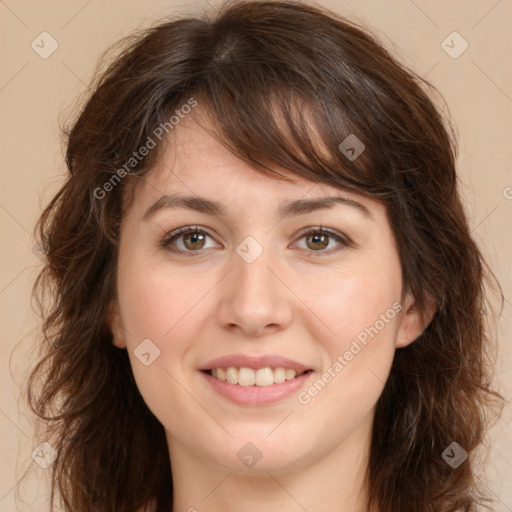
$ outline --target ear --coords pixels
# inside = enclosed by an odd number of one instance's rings
[[[122,320],[120,316],[119,310],[119,306],[117,300],[113,300],[110,304],[108,309],[107,320],[107,324],[112,334],[113,338],[113,344],[117,347],[122,349],[127,347],[125,335],[125,330],[122,324]]]
[[[417,307],[416,301],[410,292],[407,292],[403,304],[403,308],[399,322],[395,346],[401,348],[408,346],[419,337],[430,323],[437,309],[434,299],[428,295],[426,299],[426,312],[422,316]]]

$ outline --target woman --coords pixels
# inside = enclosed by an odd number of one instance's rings
[[[486,411],[500,396],[490,388],[489,337],[484,325],[487,303],[484,285],[490,274],[472,237],[456,186],[455,143],[425,90],[428,84],[396,62],[372,37],[353,24],[322,8],[287,1],[226,3],[214,18],[167,20],[133,38],[104,73],[67,136],[68,180],[40,217],[39,231],[48,260],[35,288],[54,292],[54,308],[45,312],[45,353],[29,380],[29,400],[36,413],[49,421],[47,440],[58,455],[53,467],[52,494],[57,485],[66,511],[196,510],[421,511],[469,511],[487,500],[478,486],[475,463],[486,429]]]

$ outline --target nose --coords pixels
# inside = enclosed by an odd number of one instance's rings
[[[254,337],[260,337],[284,329],[291,323],[293,315],[293,294],[287,286],[280,270],[281,266],[270,250],[265,249],[253,262],[248,262],[235,251],[231,259],[232,269],[225,278],[218,307],[218,320],[222,327],[231,331]]]

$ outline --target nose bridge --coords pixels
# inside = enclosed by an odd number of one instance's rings
[[[229,285],[224,288],[219,307],[219,321],[226,327],[232,327],[236,325],[250,335],[257,335],[270,327],[274,328],[278,326],[282,327],[290,321],[291,317],[290,305],[287,301],[285,289],[274,274],[279,269],[279,264],[271,247],[267,247],[252,237],[247,237],[236,247],[232,259],[233,270],[229,277]]]
[[[240,243],[236,249],[236,255],[234,259],[235,270],[234,274],[235,284],[235,288],[241,295],[238,299],[243,299],[250,302],[252,300],[260,301],[266,298],[270,298],[270,288],[274,288],[270,282],[270,279],[274,278],[269,268],[275,264],[271,248],[267,246],[265,247],[253,237],[249,236]]]

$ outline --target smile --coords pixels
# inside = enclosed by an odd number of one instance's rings
[[[243,386],[261,386],[259,387],[269,386],[291,380],[304,374],[307,371],[299,371],[290,368],[278,367],[275,368],[267,367],[256,369],[245,367],[238,368],[232,366],[225,368],[214,368],[208,372],[211,376],[219,380],[227,382],[231,384]]]
[[[299,376],[294,370],[290,370],[288,374],[290,378],[286,381],[286,370],[282,367],[254,370],[247,368],[228,367],[227,369],[220,369],[225,371],[226,380],[213,376],[213,370],[199,372],[205,380],[208,387],[217,395],[235,404],[247,406],[264,406],[279,402],[290,397],[295,396],[315,372],[311,370],[301,371]],[[281,382],[274,382],[274,370],[277,370],[278,379],[282,378],[282,370],[285,370],[285,380]],[[231,383],[227,380],[229,368],[233,368],[229,373],[231,379],[236,382]],[[256,377],[260,370],[264,370],[259,378],[257,384]],[[215,368],[217,375],[219,369]],[[249,370],[248,374],[243,370]],[[270,375],[272,371],[272,383]],[[295,372],[293,378],[291,372]]]

